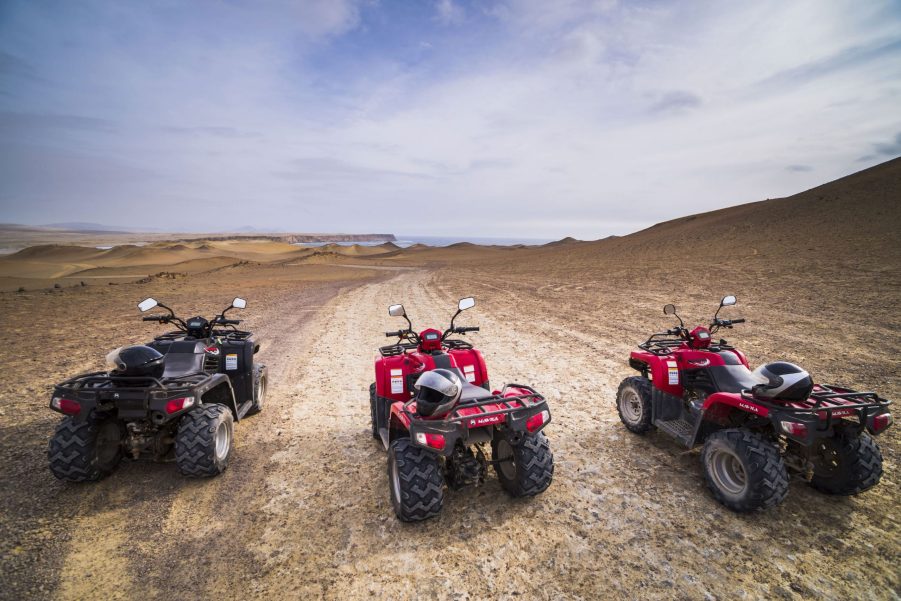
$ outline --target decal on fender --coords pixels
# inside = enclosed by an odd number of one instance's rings
[[[463,367],[464,376],[466,380],[471,383],[475,381],[474,365],[467,365]]]
[[[403,370],[399,369],[392,369],[390,373],[391,379],[390,390],[391,388],[391,394],[400,394],[404,392]]]
[[[667,362],[668,376],[668,385],[679,385],[679,370],[674,361]]]
[[[238,354],[226,354],[226,370],[238,370]]]

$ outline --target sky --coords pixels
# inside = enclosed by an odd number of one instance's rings
[[[628,233],[671,218],[798,192],[901,155],[901,4],[896,0],[625,1],[607,0],[303,0],[81,1],[1,0],[0,5],[0,222],[35,224],[85,222],[186,231],[225,230],[248,226],[267,231],[381,233],[432,236],[595,239]]]

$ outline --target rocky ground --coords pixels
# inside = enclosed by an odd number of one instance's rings
[[[854,302],[813,293],[793,302],[793,289],[762,297],[738,281],[686,285],[684,276],[608,271],[604,276],[545,273],[528,281],[513,267],[344,270],[330,281],[279,280],[253,288],[245,317],[266,342],[260,358],[270,366],[271,387],[265,412],[238,424],[232,463],[222,477],[200,481],[181,478],[172,464],[127,462],[108,479],[88,486],[58,483],[47,471],[44,449],[56,418],[45,407],[51,382],[99,362],[108,347],[144,339],[153,329],[136,321],[133,303],[149,286],[35,296],[27,302],[12,293],[0,296],[5,325],[0,360],[8,368],[1,389],[0,450],[5,458],[0,483],[0,596],[7,598],[372,598],[505,599],[679,598],[894,599],[899,598],[898,429],[881,438],[886,472],[879,487],[855,498],[826,498],[796,479],[784,505],[764,513],[737,516],[717,504],[706,491],[697,452],[686,452],[660,434],[636,437],[620,426],[613,401],[618,383],[629,374],[627,351],[651,331],[669,326],[659,307],[675,301],[688,322],[709,317],[722,293],[740,296],[733,314],[749,320],[727,336],[748,351],[753,363],[776,357],[798,361],[824,380],[848,382],[898,397],[897,318],[871,298],[858,301],[873,310],[861,315]],[[478,303],[459,323],[483,328],[470,338],[485,354],[494,386],[513,380],[532,383],[549,398],[554,420],[547,430],[555,456],[554,483],[534,499],[511,500],[492,476],[482,488],[449,493],[441,517],[415,525],[396,521],[388,497],[385,453],[369,434],[368,389],[375,349],[397,325],[385,308],[402,301],[416,326],[446,325],[458,297],[474,293]],[[152,290],[177,304],[193,298],[211,311],[233,293],[221,282],[207,281]],[[72,319],[90,314],[78,327]]]

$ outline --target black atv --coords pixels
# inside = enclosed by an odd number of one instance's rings
[[[225,313],[232,308],[244,309],[247,302],[239,298],[212,320],[197,316],[183,321],[171,309],[149,297],[138,305],[142,313],[159,306],[169,314],[146,316],[142,320],[174,325],[179,329],[156,337],[150,344],[118,348],[107,356],[108,371],[83,374],[55,385],[49,408],[66,415],[49,443],[48,455],[51,472],[59,479],[69,481],[96,481],[110,474],[125,455],[135,459],[147,454],[159,461],[175,461],[183,475],[202,477],[218,475],[226,469],[232,447],[233,423],[262,409],[267,385],[267,368],[253,364],[260,345],[251,332],[235,329],[241,320],[226,319]]]

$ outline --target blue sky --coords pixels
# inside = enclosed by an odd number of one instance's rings
[[[765,198],[788,195],[901,155],[901,8],[897,2],[793,1],[715,2],[532,0],[479,1],[300,0],[153,2],[3,0],[0,9],[0,221],[37,224],[70,221],[189,230],[250,226],[277,231],[395,232],[409,235],[596,238],[627,233],[669,218]]]

